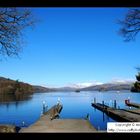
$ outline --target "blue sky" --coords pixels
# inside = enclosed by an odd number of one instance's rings
[[[37,85],[41,85],[62,86],[71,83],[93,82],[95,81],[104,82],[108,82],[114,79],[135,79],[135,75],[137,72],[135,68],[137,66],[139,66],[140,62],[139,54],[140,50],[140,36],[138,35],[135,41],[127,43],[123,41],[122,37],[118,35],[118,31],[121,25],[117,24],[117,19],[123,19],[127,12],[128,8],[30,8],[33,12],[35,17],[39,19],[39,21],[33,29],[25,29],[24,45],[23,50],[20,54],[20,59],[14,58],[9,58],[0,62],[0,76],[15,79]]]

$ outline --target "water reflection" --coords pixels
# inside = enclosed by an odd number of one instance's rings
[[[31,99],[32,95],[31,97],[32,94],[0,94],[0,103],[6,103],[7,102],[6,106],[8,107],[9,103],[8,105],[8,102],[15,102],[15,105],[18,106],[18,101],[23,101]]]

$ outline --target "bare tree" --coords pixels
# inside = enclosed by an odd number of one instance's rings
[[[119,21],[119,22],[122,26],[122,27],[119,32],[125,39],[125,41],[130,41],[135,39],[137,34],[139,33],[140,29],[140,8],[136,8],[138,9],[130,9],[126,15],[124,20],[123,21]]]
[[[32,14],[30,10],[26,8],[0,8],[0,55],[7,56],[17,56],[19,53],[22,47],[21,38],[23,34],[23,29],[29,26],[33,25],[34,21],[32,17]]]

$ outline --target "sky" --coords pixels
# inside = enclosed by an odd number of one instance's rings
[[[82,83],[99,82],[103,83],[111,81],[115,79],[120,80],[135,80],[135,76],[137,72],[135,67],[139,66],[140,62],[139,51],[140,53],[140,35],[138,35],[135,41],[129,42],[124,42],[122,37],[118,33],[121,26],[116,21],[123,19],[129,8],[103,8],[31,8],[35,18],[39,19],[34,28],[29,28],[24,31],[24,40],[23,49],[19,56],[21,58],[8,58],[5,60],[0,61],[0,76],[13,79],[15,80],[18,79],[21,81],[36,85],[61,86],[74,83]]]

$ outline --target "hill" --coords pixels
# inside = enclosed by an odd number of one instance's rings
[[[49,88],[41,86],[36,85],[32,85],[33,89],[35,93],[41,93],[54,91],[56,90],[52,88]]]
[[[80,89],[83,91],[94,91],[92,90],[99,91],[104,91],[119,90],[130,90],[132,86],[132,83],[119,83],[115,84],[113,83],[109,83],[107,84],[97,85],[84,88]]]
[[[17,80],[12,80],[8,78],[0,77],[0,94],[2,94],[3,92],[3,94],[7,93],[12,94],[31,93],[34,91],[32,85],[26,83],[20,82]]]
[[[0,94],[17,94],[15,95],[20,94],[28,94],[36,92],[48,92],[53,90],[50,89],[45,87],[39,86],[35,86],[27,83],[21,82],[18,81],[20,80],[12,80],[8,78],[0,77]]]

